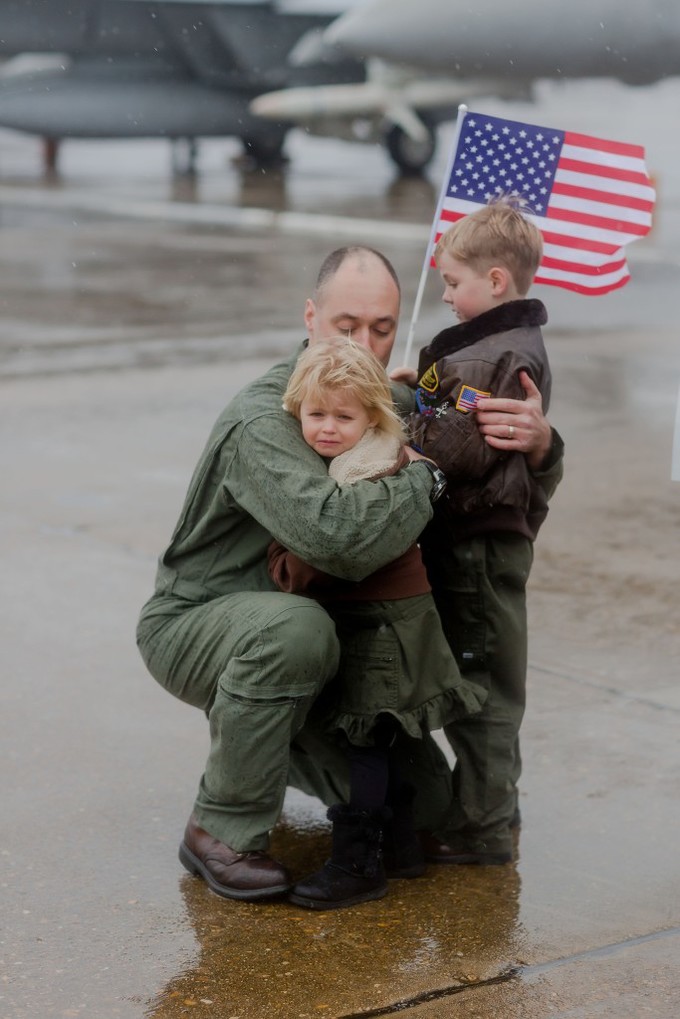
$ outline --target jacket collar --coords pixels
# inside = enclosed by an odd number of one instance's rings
[[[536,299],[523,299],[504,303],[467,321],[443,330],[419,353],[419,375],[440,358],[464,348],[490,335],[521,327],[542,326],[547,322],[547,312],[542,302]]]

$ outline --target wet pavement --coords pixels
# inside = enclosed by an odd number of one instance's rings
[[[540,122],[582,129],[644,143],[659,186],[659,219],[650,238],[629,248],[633,280],[621,293],[592,300],[541,287],[551,318],[546,337],[555,380],[551,419],[567,441],[567,472],[538,543],[530,590],[529,708],[523,729],[522,828],[515,864],[499,868],[431,867],[422,879],[391,882],[387,898],[352,909],[316,915],[281,902],[259,905],[222,901],[182,870],[175,853],[208,748],[204,717],[168,697],[148,676],[134,647],[134,625],[208,429],[227,399],[302,338],[302,307],[322,255],[351,236],[375,242],[393,258],[405,285],[403,341],[420,270],[438,181],[396,181],[381,151],[292,137],[291,164],[272,181],[234,168],[229,143],[205,146],[201,176],[193,186],[167,178],[167,149],[155,143],[64,146],[61,178],[41,180],[39,145],[16,136],[0,136],[0,259],[3,326],[0,342],[1,611],[4,675],[0,690],[4,820],[0,837],[0,1018],[9,1019],[209,1016],[218,1019],[345,1019],[405,1012],[417,1017],[675,1019],[680,1012],[680,743],[679,483],[670,481],[672,440],[680,377],[680,352],[673,303],[680,279],[680,184],[675,168],[680,144],[664,132],[680,87],[669,84],[629,93],[602,85],[594,103],[586,85],[546,90],[539,106],[485,103],[485,108]],[[291,792],[273,848],[300,877],[328,852],[328,827],[318,802]],[[428,289],[418,334],[424,338],[447,321],[435,286]]]

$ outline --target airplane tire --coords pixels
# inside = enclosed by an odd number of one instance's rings
[[[424,121],[428,134],[427,140],[418,142],[409,137],[401,127],[394,125],[390,128],[385,137],[385,144],[391,158],[403,175],[420,175],[433,158],[436,147],[436,136],[434,128],[430,123]]]
[[[246,135],[241,138],[245,155],[259,166],[269,166],[278,164],[284,161],[283,148],[287,131],[272,125],[271,128],[255,134]]]

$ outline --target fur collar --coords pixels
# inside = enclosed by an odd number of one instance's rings
[[[523,299],[504,303],[467,321],[443,330],[421,351],[419,359],[419,375],[423,373],[429,366],[443,357],[462,349],[488,336],[517,328],[543,326],[547,321],[547,312],[542,302],[536,299]]]
[[[340,484],[351,484],[359,480],[373,478],[392,472],[397,462],[402,444],[398,438],[374,428],[369,428],[356,446],[334,458],[329,465],[329,475]]]

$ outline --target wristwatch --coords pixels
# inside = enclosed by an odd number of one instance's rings
[[[430,493],[430,501],[433,505],[439,499],[444,492],[447,486],[447,479],[444,473],[431,461],[427,459],[413,461],[422,464],[427,468],[431,475],[433,480],[433,486]]]

